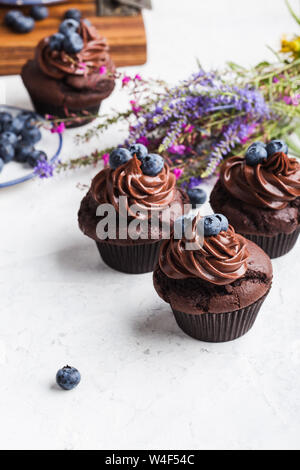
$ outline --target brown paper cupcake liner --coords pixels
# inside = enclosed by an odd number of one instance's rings
[[[195,315],[177,311],[173,309],[174,316],[179,327],[188,335],[198,340],[206,342],[225,342],[233,340],[246,334],[252,327],[255,321],[259,311],[268,293],[248,307],[232,312],[227,313],[209,314],[201,314]]]
[[[300,231],[300,226],[295,231],[290,234],[286,234],[282,233],[272,237],[250,234],[241,234],[246,238],[255,243],[263,249],[269,256],[272,259],[282,256],[289,252],[295,245],[299,235]]]
[[[141,274],[153,271],[158,261],[160,247],[162,242],[160,239],[158,242],[149,244],[139,244],[127,246],[125,245],[118,245],[101,242],[96,242],[100,254],[104,262],[113,269],[126,273],[135,274]]]

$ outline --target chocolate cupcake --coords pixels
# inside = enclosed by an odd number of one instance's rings
[[[36,111],[42,115],[51,115],[61,118],[71,117],[75,115],[85,117],[74,121],[68,127],[76,127],[92,121],[97,114],[102,101],[110,95],[114,88],[114,77],[115,67],[109,55],[109,50],[106,40],[98,34],[96,28],[87,24],[84,20],[78,22],[72,19],[67,19],[60,25],[60,32],[44,39],[37,46],[34,59],[27,62],[24,66],[21,74],[24,84],[28,91]]]
[[[176,187],[176,178],[163,158],[157,155],[147,153],[147,149],[139,144],[139,148],[144,148],[144,154],[137,157],[136,146],[131,147],[131,152],[126,149],[116,149],[110,156],[110,168],[105,168],[93,179],[91,188],[83,200],[79,212],[79,225],[84,234],[95,240],[101,256],[105,263],[114,269],[122,272],[138,274],[152,271],[157,262],[159,250],[162,240],[169,237],[174,222],[184,211],[184,204],[188,204],[188,198],[185,193]],[[108,224],[111,224],[112,230],[105,233],[99,231],[104,227],[105,211],[111,215]]]
[[[223,342],[235,339],[245,334],[253,325],[260,309],[270,289],[272,280],[272,266],[269,257],[254,243],[235,233],[234,227],[218,225],[218,220],[227,220],[223,217],[214,215],[201,219],[194,219],[192,226],[192,237],[187,238],[176,239],[174,233],[171,239],[163,243],[160,252],[159,263],[154,272],[154,286],[161,298],[170,304],[179,327],[186,333],[196,339],[209,342]],[[204,221],[204,239],[198,229],[201,221]],[[193,249],[188,249],[192,239]]]
[[[247,151],[246,158],[237,156],[232,157],[225,161],[221,168],[220,178],[211,193],[210,202],[214,211],[223,213],[234,227],[236,231],[259,245],[272,259],[283,255],[290,251],[296,243],[300,229],[300,165],[296,159],[287,157],[287,145],[280,141],[273,141],[265,147],[263,143],[255,143]]]

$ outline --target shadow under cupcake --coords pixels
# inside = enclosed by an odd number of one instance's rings
[[[176,178],[163,158],[155,154],[148,154],[147,148],[141,144],[136,144],[131,146],[129,150],[120,148],[114,150],[110,156],[110,167],[104,169],[93,179],[91,188],[83,200],[78,214],[80,230],[95,241],[100,254],[105,263],[112,268],[125,273],[139,274],[153,271],[158,259],[159,250],[163,239],[168,238],[175,220],[184,213],[184,205],[190,203],[187,195],[176,186]],[[99,233],[99,224],[106,218],[105,211],[111,212],[110,222],[116,229],[105,233]],[[157,223],[152,223],[154,217]]]
[[[209,342],[224,342],[233,340],[247,333],[253,325],[260,309],[271,287],[272,281],[272,267],[270,259],[262,249],[252,242],[237,234],[223,215],[218,214],[202,218],[198,217],[192,221],[192,237],[176,238],[176,231],[170,240],[163,242],[160,252],[158,264],[153,274],[154,286],[160,297],[170,305],[178,325],[187,335],[199,340]],[[198,228],[203,221],[204,238],[202,239]],[[188,248],[191,238],[194,246],[192,251]]]
[[[273,259],[288,253],[294,247],[300,232],[300,164],[296,159],[287,157],[288,147],[283,141],[271,141],[268,145],[258,142],[251,145],[248,150],[245,157],[232,157],[225,161],[221,168],[220,179],[216,184],[211,194],[210,203],[214,211],[223,213],[234,227],[236,231],[256,243]]]
[[[60,26],[59,32],[40,41],[35,51],[35,57],[24,65],[21,74],[24,84],[28,91],[35,109],[41,116],[49,115],[63,119],[70,118],[66,123],[66,127],[78,127],[92,121],[97,116],[102,101],[112,93],[115,85],[114,73],[116,68],[109,55],[109,49],[105,38],[101,37],[95,28],[85,20],[77,21],[73,19],[65,19]]]

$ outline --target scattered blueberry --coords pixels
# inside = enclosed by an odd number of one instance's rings
[[[66,36],[67,36],[72,33],[76,33],[79,27],[79,22],[73,19],[66,19],[61,23],[59,28],[59,32]]]
[[[191,188],[187,190],[188,197],[189,195],[190,203],[192,204],[192,208],[194,208],[198,205],[203,204],[206,202],[207,196],[206,192],[203,189],[199,188]]]
[[[78,370],[75,368],[69,366],[65,366],[65,367],[59,370],[56,375],[56,381],[57,383],[62,389],[67,390],[71,390],[75,388],[80,382],[81,380],[81,376]]]
[[[222,214],[215,214],[215,217],[220,220],[221,226],[221,231],[227,231],[228,229],[229,223],[227,217]]]
[[[124,148],[117,148],[111,152],[109,160],[110,168],[115,169],[124,164],[132,158],[130,151]]]
[[[6,163],[10,162],[14,158],[15,154],[15,151],[14,146],[6,142],[2,142],[1,140],[0,145],[0,158]]]
[[[246,164],[250,166],[254,166],[258,164],[263,162],[268,156],[268,155],[265,144],[264,144],[260,142],[254,142],[248,149],[246,153]]]
[[[15,22],[18,17],[23,16],[22,12],[17,10],[11,10],[7,12],[4,18],[4,21],[5,25],[11,27]]]
[[[141,168],[142,172],[146,175],[151,176],[155,176],[157,175],[163,170],[164,166],[164,160],[160,155],[154,154],[148,154],[147,156],[143,158]]]
[[[288,146],[284,141],[280,140],[273,140],[267,144],[267,148],[266,146],[268,156],[270,157],[276,153],[279,152],[284,152],[282,153],[288,154]]]
[[[55,50],[59,51],[62,50],[65,37],[62,33],[56,33],[49,37],[49,46],[51,50]]]
[[[12,122],[13,118],[11,114],[7,112],[0,112],[0,132],[6,131],[8,129]]]
[[[2,158],[0,158],[0,174],[2,172],[4,165],[4,160],[3,162]]]
[[[143,144],[139,143],[135,143],[129,147],[129,151],[131,152],[132,156],[135,154],[136,154],[137,158],[141,160],[146,156],[148,155],[148,150]]]
[[[32,126],[27,126],[29,127],[24,127],[21,132],[21,135],[24,141],[24,142],[34,144],[38,142],[41,138],[41,134],[40,130],[36,127]]]
[[[47,155],[42,151],[33,149],[33,150],[28,156],[26,160],[26,161],[30,166],[34,168],[37,165],[38,161],[45,160],[47,160]]]
[[[25,163],[30,155],[33,153],[34,149],[34,148],[31,144],[23,143],[25,142],[20,142],[16,145],[15,150],[15,159],[16,161],[21,163]]]
[[[221,230],[221,220],[214,215],[210,215],[212,216],[205,216],[204,219],[204,236],[215,236],[219,234]]]
[[[39,21],[45,19],[49,16],[49,13],[48,8],[42,5],[34,5],[30,10],[30,14],[35,20]]]
[[[35,26],[35,22],[33,18],[21,15],[17,17],[16,17],[15,21],[12,23],[11,27],[15,32],[22,33],[28,33],[33,30],[34,26]]]
[[[66,19],[73,19],[79,22],[80,21],[82,16],[81,11],[75,8],[71,8],[65,12],[64,17]]]
[[[78,53],[83,49],[84,45],[84,43],[82,37],[77,33],[75,32],[65,36],[63,43],[63,48],[66,53],[70,55]]]
[[[0,142],[4,142],[14,146],[17,144],[18,138],[16,134],[12,132],[8,131],[6,131],[1,134],[0,135]]]
[[[188,229],[191,228],[193,221],[195,217],[193,214],[188,214],[180,217],[175,220],[174,225],[174,238],[176,239],[180,239],[186,234],[188,234]]]

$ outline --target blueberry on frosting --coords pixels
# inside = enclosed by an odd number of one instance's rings
[[[229,223],[227,217],[222,214],[215,214],[215,217],[220,220],[221,226],[221,231],[227,231],[229,226]]]
[[[164,166],[164,160],[160,155],[154,154],[148,154],[147,156],[142,159],[142,162],[141,169],[144,174],[148,176],[155,176],[157,175],[163,170]]]
[[[81,11],[75,8],[70,8],[72,9],[69,9],[65,12],[64,17],[66,19],[70,19],[70,18],[75,20],[79,22],[82,16]]]
[[[204,204],[207,198],[207,194],[206,193],[203,189],[199,188],[191,188],[187,190],[187,193],[188,195],[193,208],[196,208],[197,205]]]
[[[268,156],[269,157],[270,157],[276,153],[281,152],[288,154],[288,146],[284,141],[280,140],[273,140],[267,144],[266,148]]]
[[[59,27],[59,32],[66,36],[72,33],[76,33],[78,30],[79,26],[79,22],[75,20],[70,18],[71,19],[67,19],[62,22]]]
[[[129,150],[128,150],[124,148],[117,148],[111,152],[109,160],[110,168],[115,169],[124,164],[132,158],[132,155]]]
[[[144,157],[148,155],[148,150],[143,144],[139,143],[135,143],[129,147],[129,151],[130,151],[133,157],[134,153],[136,155],[138,159],[142,160]]]
[[[205,237],[210,236],[216,236],[220,233],[221,229],[221,222],[219,218],[218,219],[215,215],[211,215],[209,216],[205,216],[204,219],[204,235]]]
[[[84,44],[83,40],[79,34],[75,32],[65,36],[63,43],[63,48],[66,53],[71,55],[79,53],[83,48]]]
[[[49,46],[51,50],[54,50],[61,51],[63,47],[63,44],[65,37],[62,33],[56,33],[49,37]]]
[[[265,144],[261,142],[254,142],[248,149],[246,153],[246,161],[247,165],[251,166],[255,166],[260,163],[261,163],[268,157],[268,153]]]

